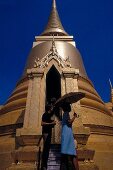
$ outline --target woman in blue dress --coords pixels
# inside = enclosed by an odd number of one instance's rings
[[[71,162],[73,167],[73,170],[79,170],[78,162],[77,157],[77,155],[75,147],[74,138],[72,130],[72,124],[77,116],[77,115],[75,112],[72,119],[70,119],[70,117],[69,112],[71,111],[71,107],[69,103],[64,103],[62,106],[63,111],[64,111],[62,120],[62,124],[61,141],[61,155],[62,153],[61,162],[61,170],[65,170],[64,165],[66,166],[66,169],[69,169],[69,164],[67,163]],[[72,168],[70,169],[72,170]]]

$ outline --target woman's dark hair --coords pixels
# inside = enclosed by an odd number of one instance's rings
[[[70,103],[66,102],[64,102],[61,107],[62,107],[63,111],[66,112],[66,111],[70,112],[71,110],[71,108]]]

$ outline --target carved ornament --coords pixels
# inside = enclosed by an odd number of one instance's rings
[[[35,59],[34,68],[44,68],[48,66],[49,62],[53,59],[57,62],[59,67],[66,68],[67,67],[71,68],[71,63],[70,62],[69,55],[64,61],[62,58],[59,54],[55,45],[55,41],[53,36],[52,46],[48,54],[40,60],[38,57]]]

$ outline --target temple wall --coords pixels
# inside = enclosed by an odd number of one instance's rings
[[[6,170],[6,168],[10,166],[12,162],[12,153],[15,149],[15,138],[11,135],[6,135],[8,136],[4,136],[0,137],[0,170]]]
[[[93,149],[95,150],[95,154],[94,159],[95,163],[99,166],[99,170],[113,170],[113,136],[108,135],[106,134],[107,135],[95,134],[91,134],[88,141],[87,146],[88,148]]]

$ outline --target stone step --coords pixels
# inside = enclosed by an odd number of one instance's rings
[[[48,166],[47,170],[60,170],[60,166]]]
[[[60,156],[58,157],[50,157],[49,156],[48,161],[56,161],[60,160],[61,157]]]
[[[52,161],[48,162],[48,165],[56,165],[54,166],[59,165],[60,165],[60,160],[58,161]]]
[[[60,157],[60,153],[49,153],[49,157]]]
[[[60,170],[60,160],[61,156],[60,152],[61,150],[60,145],[54,145],[52,144],[50,149],[48,161],[48,166],[47,170]]]

